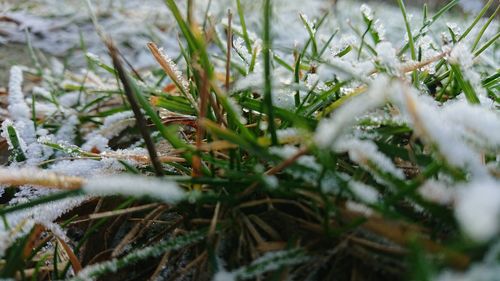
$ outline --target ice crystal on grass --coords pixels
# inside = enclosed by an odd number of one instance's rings
[[[429,180],[422,185],[419,189],[419,193],[427,200],[440,204],[447,205],[453,203],[456,195],[456,190],[448,186],[444,183],[436,180]]]
[[[29,108],[25,101],[25,98],[22,90],[23,76],[23,69],[19,66],[13,66],[10,71],[9,86],[9,92],[8,101],[9,103],[8,108],[11,118],[15,121],[21,121],[29,120],[31,116],[31,113]]]
[[[378,191],[374,188],[363,183],[354,180],[349,183],[349,187],[356,197],[360,199],[364,202],[372,204],[377,202],[380,195]]]
[[[162,48],[159,49],[160,54],[165,61],[169,66],[173,76],[172,78],[176,80],[174,81],[179,84],[182,88],[183,93],[189,93],[189,83],[183,76],[177,65],[166,53]]]
[[[389,90],[388,87],[390,84],[389,79],[385,77],[380,77],[374,81],[367,93],[360,97],[355,97],[346,104],[337,110],[331,118],[322,120],[319,124],[315,137],[317,144],[323,147],[332,147],[336,139],[357,122],[357,118],[358,118],[368,111],[376,108],[384,104]]]
[[[373,171],[375,175],[380,172],[388,173],[399,179],[404,179],[404,175],[402,171],[396,167],[392,161],[384,154],[380,152],[375,144],[370,141],[364,141],[356,139],[349,139],[351,140],[342,139],[335,144],[334,148],[337,152],[342,153],[347,152],[352,161],[359,164],[368,170]]]
[[[455,211],[456,216],[462,227],[469,236],[475,240],[485,242],[495,236],[500,229],[500,181],[492,179],[479,179],[467,184],[462,185],[458,193]]]
[[[127,196],[148,197],[161,200],[167,203],[176,203],[184,199],[186,195],[184,191],[176,184],[172,182],[152,178],[135,176],[119,175],[121,176],[108,176],[92,178],[83,187],[87,193],[95,195],[112,195],[119,194]]]
[[[252,60],[252,54],[250,53],[249,52],[246,47],[244,47],[245,42],[244,41],[242,38],[238,37],[233,43],[233,47],[236,52],[241,58],[245,64],[250,65],[250,64]]]
[[[346,202],[345,207],[350,211],[361,214],[366,217],[370,217],[370,216],[374,215],[374,211],[371,208],[364,204],[349,200],[349,201]]]

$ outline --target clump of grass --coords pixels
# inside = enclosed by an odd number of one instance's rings
[[[239,26],[232,23],[232,14],[229,10],[226,36],[206,17],[202,29],[192,11],[194,3],[189,1],[186,19],[176,1],[165,0],[166,7],[177,22],[181,36],[179,61],[170,59],[154,42],[147,45],[159,65],[145,76],[128,65],[104,29],[97,28],[109,50],[112,66],[93,54],[88,55],[89,70],[83,75],[72,74],[64,81],[45,70],[16,67],[12,73],[10,117],[2,126],[11,157],[6,168],[0,169],[0,183],[4,186],[0,211],[0,277],[24,280],[66,279],[77,280],[263,280],[449,280],[450,276],[494,280],[499,269],[498,244],[500,201],[498,153],[500,146],[498,105],[500,78],[490,58],[498,56],[498,33],[491,38],[483,37],[496,16],[492,14],[483,27],[476,26],[493,2],[489,1],[461,35],[450,29],[437,44],[430,27],[459,2],[451,1],[430,18],[425,7],[422,25],[413,27],[403,1],[398,1],[408,41],[398,46],[384,38],[382,27],[369,7],[364,5],[357,21],[348,25],[361,42],[335,39],[347,30],[337,29],[320,41],[321,28],[328,14],[314,22],[299,14],[308,37],[305,43],[284,51],[273,45],[273,0],[263,1],[261,38],[253,38],[245,22],[244,2],[236,1]],[[37,91],[26,97],[22,91],[23,76],[36,77]],[[281,83],[283,77],[294,83]],[[223,65],[214,61],[225,58]]]

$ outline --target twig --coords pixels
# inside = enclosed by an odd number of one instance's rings
[[[106,43],[115,68],[120,79],[123,85],[125,93],[133,111],[137,121],[137,126],[140,132],[144,139],[153,167],[155,170],[156,175],[160,177],[164,175],[162,165],[158,157],[156,149],[149,132],[147,128],[147,124],[146,120],[134,95],[133,90],[130,84],[129,78],[124,69],[120,59],[118,56],[118,51],[113,43],[109,38]]]

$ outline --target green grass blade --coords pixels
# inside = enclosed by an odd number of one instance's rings
[[[266,109],[266,113],[268,117],[268,129],[271,139],[273,145],[277,145],[278,141],[276,131],[276,126],[274,122],[274,117],[272,95],[272,84],[271,61],[271,50],[272,46],[271,29],[272,5],[271,0],[265,0],[263,9],[264,15],[263,43],[264,71],[264,105]]]

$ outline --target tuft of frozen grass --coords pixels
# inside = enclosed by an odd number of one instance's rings
[[[14,144],[16,140],[15,140],[17,137],[19,147],[18,148],[24,153],[26,152],[27,146],[23,139],[19,136],[18,131],[16,127],[13,122],[9,119],[7,119],[2,122],[2,126],[1,135],[4,139],[6,139],[8,144],[8,148],[11,150],[16,149],[15,145]],[[9,134],[9,128],[15,129],[14,130],[14,135]]]
[[[459,123],[450,123],[445,122],[446,118],[443,113],[443,109],[438,106],[436,102],[426,97],[420,96],[415,90],[403,85],[398,95],[393,95],[393,100],[400,110],[404,118],[414,129],[416,134],[420,136],[425,141],[437,146],[440,152],[450,164],[468,169],[475,175],[481,177],[485,176],[486,172],[483,164],[481,164],[479,154],[469,145],[464,140],[459,133],[463,130],[456,129],[460,127]],[[482,126],[479,120],[475,119],[476,126]],[[439,119],[443,122],[434,122]]]
[[[106,176],[91,178],[83,187],[83,189],[86,193],[94,195],[112,195],[119,194],[127,196],[144,197],[148,197],[160,200],[170,204],[174,204],[186,198],[186,194],[176,183],[168,181],[146,177],[123,175],[116,176],[110,175],[111,176]]]
[[[96,3],[103,15],[99,20],[119,44],[127,41],[129,47],[120,49],[140,74],[127,76],[145,102],[140,104],[156,124],[147,128],[153,131],[154,146],[161,156],[169,180],[129,174],[149,174],[150,161],[134,130],[126,130],[136,123],[120,96],[124,93],[114,76],[115,71],[104,57],[87,54],[87,62],[92,69],[72,74],[56,62],[50,70],[43,69],[30,98],[23,93],[23,71],[34,71],[23,67],[11,69],[9,104],[22,107],[21,114],[4,121],[3,136],[7,138],[12,156],[8,163],[12,167],[38,166],[44,170],[64,175],[77,177],[78,188],[88,178],[83,190],[92,196],[121,195],[156,199],[173,207],[161,203],[157,212],[164,218],[172,215],[195,220],[202,209],[203,222],[212,217],[209,229],[188,243],[149,244],[150,239],[138,239],[126,247],[129,255],[85,268],[75,279],[96,279],[172,249],[179,249],[180,258],[167,259],[165,267],[172,271],[190,264],[192,271],[207,272],[203,265],[211,265],[212,251],[205,246],[217,241],[217,254],[238,256],[237,262],[231,258],[232,271],[219,270],[214,279],[235,280],[272,277],[267,274],[285,267],[291,278],[310,274],[309,263],[332,275],[330,260],[337,260],[336,250],[324,249],[322,244],[306,243],[310,238],[349,237],[398,243],[370,228],[388,220],[423,239],[422,248],[426,256],[476,256],[492,244],[499,231],[498,172],[500,136],[496,129],[500,123],[495,97],[498,46],[479,50],[480,46],[496,35],[496,19],[480,39],[483,30],[469,29],[467,21],[450,17],[437,21],[441,16],[430,11],[422,21],[419,13],[414,18],[402,8],[405,26],[398,11],[386,6],[362,7],[351,1],[338,1],[333,12],[328,1],[309,1],[306,6],[296,1],[274,0],[273,24],[269,29],[275,43],[266,62],[267,81],[272,80],[273,88],[264,85],[260,34],[261,18],[250,11],[260,9],[259,2],[243,1],[245,14],[233,18],[233,55],[229,61],[231,90],[225,96],[221,79],[225,71],[227,8],[235,4],[232,0],[211,1],[212,7],[194,4],[191,21],[184,22],[183,15],[189,1],[167,1],[171,9],[178,2],[180,10],[167,17],[157,6],[161,0],[146,4],[125,0],[121,9],[116,9],[116,1],[110,1],[111,9],[104,8],[104,1]],[[23,171],[15,169],[0,175],[0,179],[16,176],[31,180],[32,185],[21,185],[0,212],[7,212],[0,233],[0,249],[3,254],[25,238],[35,224],[42,224],[57,236],[65,237],[63,224],[54,221],[87,198],[56,200],[46,205],[38,205],[40,200],[52,200],[59,192],[37,188],[38,170]],[[176,63],[160,49],[160,58],[169,77],[185,95],[171,94],[172,86],[158,69],[143,71],[142,66],[155,62],[144,46],[149,40],[162,44],[172,57],[177,57],[180,45],[184,52]],[[272,241],[289,241],[288,233],[281,232],[273,217],[277,212],[285,215],[276,219],[286,222],[297,219],[301,228],[294,241],[305,250],[293,249],[260,255],[260,250],[283,245]],[[207,104],[206,123],[199,121],[197,98],[205,84],[217,93]],[[360,224],[347,218],[341,229],[329,221],[340,219],[346,210],[369,217],[376,214],[372,224]],[[200,228],[199,224],[182,222],[159,238],[167,239]],[[456,250],[448,245],[448,237],[462,241],[475,240],[476,244]],[[191,137],[205,124],[211,125],[194,149]],[[106,199],[126,206],[143,202],[117,196]],[[85,33],[83,38],[91,53],[95,51],[96,36]],[[215,75],[206,82],[201,78],[200,60]],[[179,32],[172,21],[176,16],[187,41],[170,36]],[[130,24],[116,24],[118,18],[130,7]],[[264,89],[268,93],[266,101],[278,109],[265,111],[261,106]],[[263,217],[255,204],[266,204],[274,209]],[[49,17],[39,23],[37,31],[46,35]],[[235,227],[224,222],[247,217],[249,221]],[[193,160],[200,159],[201,173],[193,177]],[[206,237],[208,242],[195,246],[199,257],[194,257],[192,244]],[[245,233],[257,242],[257,252],[247,243]],[[317,253],[331,255],[333,259],[309,259]],[[71,22],[67,25],[68,38],[76,38]],[[472,269],[453,277],[473,278]],[[450,36],[445,21],[457,23]],[[50,7],[57,1],[47,0],[46,13],[53,15]],[[421,229],[438,230],[438,236],[422,233]],[[472,35],[454,42],[462,30]],[[268,130],[277,134],[270,147]],[[145,231],[159,225],[144,223]],[[365,253],[379,257],[377,248]],[[130,212],[144,206],[135,206],[122,211]],[[113,240],[122,236],[109,230]],[[100,227],[102,221],[96,222],[89,231]],[[49,35],[60,34],[57,25]],[[331,13],[320,21],[325,10]],[[55,250],[48,246],[42,254]],[[403,268],[416,268],[412,262]],[[245,239],[226,239],[239,235]],[[496,270],[490,265],[483,270]]]

